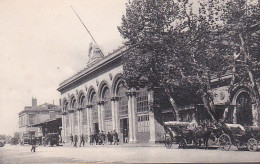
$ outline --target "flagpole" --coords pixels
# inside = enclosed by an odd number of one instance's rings
[[[95,44],[97,44],[94,38],[91,34],[87,27],[86,26],[81,19],[77,13],[74,9],[72,5],[71,7],[72,9],[77,16],[78,18],[81,22],[91,37]],[[102,53],[102,52],[101,51],[101,53]]]

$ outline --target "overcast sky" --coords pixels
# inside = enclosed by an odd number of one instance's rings
[[[31,101],[32,97],[36,97],[38,101],[38,105],[45,103],[54,103],[58,105],[60,94],[57,90],[59,83],[82,69],[86,66],[89,45],[91,38],[70,7],[72,5],[88,28],[103,51],[105,55],[122,45],[122,39],[117,29],[121,22],[121,18],[125,11],[125,4],[128,0],[0,0],[0,98],[0,134],[7,134],[11,135],[18,130],[18,113],[24,109],[24,106],[31,106]]]

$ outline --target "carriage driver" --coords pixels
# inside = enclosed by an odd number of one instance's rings
[[[198,124],[195,117],[195,113],[193,113],[192,116],[192,120],[188,126],[187,127],[188,130],[194,130],[197,126],[198,128]]]

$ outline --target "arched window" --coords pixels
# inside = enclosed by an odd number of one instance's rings
[[[139,94],[138,92],[136,99],[137,97],[137,112],[139,113],[143,112],[147,112],[149,110],[148,105],[148,93],[146,89],[144,88],[143,88],[139,90]]]
[[[105,113],[105,120],[113,118],[112,117],[111,105],[110,96],[110,90],[106,87],[103,92],[104,109]]]
[[[92,106],[92,119],[93,123],[97,123],[98,121],[98,116],[97,101],[97,97],[95,92],[94,91],[91,95],[90,99],[90,103],[94,106]]]
[[[80,104],[82,109],[83,107],[82,114],[82,124],[85,125],[87,124],[87,112],[85,108],[86,106],[86,99],[84,95],[82,94],[80,98]]]
[[[128,115],[128,99],[126,95],[126,89],[123,85],[123,82],[120,82],[118,86],[117,95],[119,99],[118,100],[119,113],[119,117],[129,116]]]

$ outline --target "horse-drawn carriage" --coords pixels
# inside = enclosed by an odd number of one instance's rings
[[[190,127],[194,126],[193,123],[187,122],[171,121],[169,122],[165,122],[164,126],[165,128],[165,144],[166,148],[170,149],[171,148],[173,143],[175,143],[179,144],[179,147],[186,148],[187,146],[187,144],[194,144],[194,132]]]
[[[203,127],[194,127],[194,123],[186,122],[171,121],[169,122],[165,122],[164,127],[165,125],[165,144],[166,148],[170,149],[173,143],[179,144],[179,147],[186,148],[188,144],[192,144],[196,147],[201,146],[201,139],[204,144],[204,148],[207,148],[209,138],[213,138],[214,142],[217,144],[220,149],[228,151],[231,147],[231,145],[236,145],[239,151],[242,148],[247,147],[249,151],[256,151],[258,147],[258,142],[260,139],[260,129],[255,126],[244,127],[239,124],[230,124],[217,122],[209,124]]]
[[[245,147],[250,151],[256,151],[258,147],[258,142],[260,139],[260,131],[259,127],[255,126],[253,126],[243,127],[242,125],[238,124],[225,124],[227,123],[223,124],[223,128],[224,134],[221,135],[218,140],[219,140],[219,145],[220,149],[228,151],[230,149],[231,145],[235,145],[238,149],[239,150]]]

